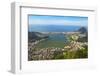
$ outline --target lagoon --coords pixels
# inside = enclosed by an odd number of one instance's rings
[[[49,34],[49,36],[46,40],[42,41],[35,46],[38,48],[48,48],[52,47],[59,48],[64,48],[65,44],[66,46],[67,40],[64,34],[60,33],[58,34]]]

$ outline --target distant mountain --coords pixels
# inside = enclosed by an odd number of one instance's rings
[[[87,31],[86,27],[82,27],[78,29],[78,32],[83,33],[81,34],[86,33],[87,33]]]
[[[33,42],[37,40],[43,39],[44,38],[48,38],[48,36],[44,34],[37,32],[28,32],[28,40],[29,42]]]
[[[81,35],[84,35],[77,40],[80,42],[88,42],[88,35],[87,28],[86,27],[82,27],[79,29],[78,30],[79,33],[80,31]]]

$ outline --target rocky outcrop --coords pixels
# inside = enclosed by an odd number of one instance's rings
[[[28,42],[36,42],[34,41],[44,39],[49,37],[45,34],[37,32],[28,32]]]
[[[85,27],[81,27],[78,31],[79,32],[82,34],[87,33],[87,29]]]

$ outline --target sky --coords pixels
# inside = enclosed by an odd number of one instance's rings
[[[61,25],[66,26],[72,25],[75,26],[88,26],[88,17],[84,17],[74,16],[52,16],[48,15],[50,16],[44,15],[30,15],[28,16],[29,22],[29,26],[32,25],[46,26],[51,25],[59,25],[57,26]]]

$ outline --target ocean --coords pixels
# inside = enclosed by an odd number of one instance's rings
[[[44,26],[40,25],[31,25],[28,27],[28,31],[31,32],[69,32],[76,31],[81,27],[83,26],[78,26],[72,25],[74,26],[70,25],[68,26],[67,24],[66,26],[60,25],[62,26],[58,25],[42,25]]]

